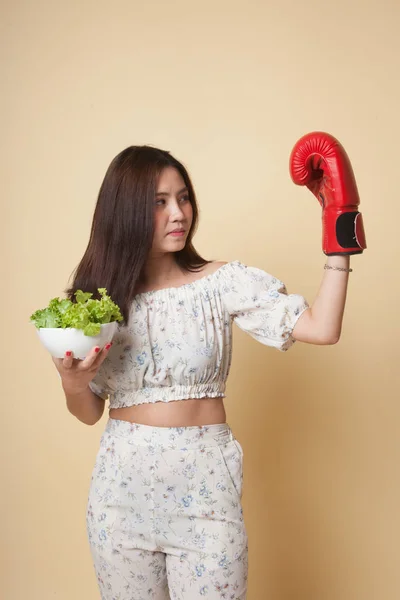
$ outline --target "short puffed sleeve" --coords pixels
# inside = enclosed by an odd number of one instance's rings
[[[95,376],[93,380],[89,384],[89,388],[98,396],[104,400],[108,400],[109,393],[105,384],[103,373],[98,371]],[[102,366],[105,364],[103,362]]]
[[[243,330],[263,344],[274,347],[282,351],[288,350],[296,340],[292,336],[292,332],[298,319],[305,310],[309,308],[309,304],[303,296],[296,294],[288,294],[284,283],[270,274],[258,268],[248,266],[238,261],[226,264],[221,271],[220,288],[221,299],[225,308],[235,323]]]

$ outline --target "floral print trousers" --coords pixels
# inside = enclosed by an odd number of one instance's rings
[[[87,508],[87,530],[102,600],[245,600],[247,586],[247,538],[241,505],[243,453],[228,424],[176,428],[156,427],[109,419],[101,440],[92,477]]]

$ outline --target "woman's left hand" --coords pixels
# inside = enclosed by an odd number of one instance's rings
[[[366,246],[362,217],[358,209],[360,202],[356,182],[350,161],[343,147],[333,136],[322,132],[314,132],[303,136],[295,145],[290,156],[290,174],[295,184],[307,186],[318,199],[322,207],[323,237],[322,245],[324,253],[329,256],[336,255],[350,255],[362,253]]]

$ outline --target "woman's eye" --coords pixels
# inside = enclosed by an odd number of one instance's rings
[[[182,202],[186,202],[190,200],[189,195],[184,195],[186,196],[182,196],[180,200]]]
[[[155,201],[155,205],[158,206],[160,206],[165,203],[165,200],[163,199],[158,199]]]

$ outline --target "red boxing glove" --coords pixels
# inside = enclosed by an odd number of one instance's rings
[[[360,202],[356,183],[350,161],[343,147],[333,136],[322,132],[313,132],[304,136],[295,144],[290,157],[290,172],[293,182],[298,185],[306,185],[318,199],[322,207],[323,239],[323,252],[327,255],[349,255],[362,253],[366,246],[362,217],[358,207]]]

